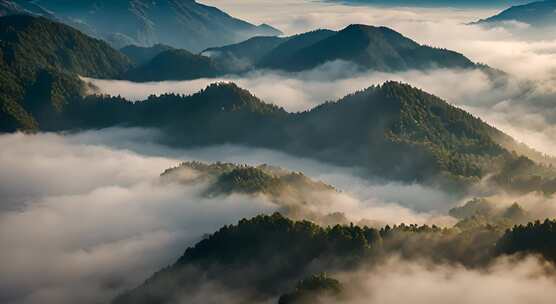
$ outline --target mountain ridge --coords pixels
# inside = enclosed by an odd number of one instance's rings
[[[552,0],[547,0],[543,1],[538,1],[520,5],[513,6],[493,16],[478,21],[476,24],[484,24],[486,25],[512,21],[524,23],[534,27],[543,28],[556,26],[556,1]]]
[[[177,0],[150,1],[144,0],[94,0],[76,1],[54,0],[37,0],[32,4],[51,13],[56,19],[85,32],[89,35],[107,40],[115,47],[119,48],[129,44],[148,46],[160,43],[197,52],[208,47],[224,45],[241,41],[257,35],[281,35],[280,31],[266,24],[256,26],[245,21],[235,18],[216,8],[198,3],[192,0],[185,1]],[[22,5],[27,4],[27,0],[11,0],[11,3]],[[105,20],[118,20],[117,24]],[[185,31],[189,35],[182,35]]]
[[[232,61],[236,58],[246,61],[247,69],[272,69],[296,72],[312,69],[327,62],[344,61],[353,63],[363,70],[392,71],[415,69],[421,70],[435,68],[479,68],[479,66],[459,53],[443,49],[422,45],[387,27],[378,27],[360,24],[352,24],[339,31],[317,30],[288,37],[280,38],[261,48],[260,44],[245,42],[240,44],[230,45],[224,47],[207,49],[201,54],[210,54],[215,60]]]
[[[121,125],[159,128],[163,131],[165,144],[183,147],[225,144],[235,144],[274,149],[302,157],[307,157],[343,166],[365,168],[365,172],[373,176],[408,182],[415,181],[438,184],[461,191],[487,177],[498,186],[519,191],[537,191],[554,192],[555,171],[517,154],[498,138],[512,142],[508,136],[468,113],[426,92],[402,83],[387,82],[379,86],[373,86],[345,97],[336,102],[328,102],[308,111],[288,114],[284,109],[265,103],[247,91],[232,84],[213,84],[198,93],[187,96],[168,94],[133,103],[117,97],[89,96],[83,102],[73,103],[76,107],[68,110],[70,117],[80,117],[80,124],[64,128],[102,128]],[[100,116],[94,113],[112,113],[111,116]]]

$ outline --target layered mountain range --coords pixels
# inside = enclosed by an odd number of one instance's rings
[[[479,69],[499,73],[487,67],[473,62],[461,54],[448,50],[422,45],[389,28],[354,24],[340,31],[318,30],[287,37],[271,37],[267,36],[255,37],[239,43],[217,48],[209,48],[199,54],[195,54],[182,50],[162,50],[148,62],[139,65],[122,78],[136,81],[188,80],[204,77],[213,77],[259,70],[274,70],[286,72],[299,72],[311,70],[328,63],[348,63],[356,70],[389,72],[413,70],[424,70],[444,68],[461,69]],[[144,52],[153,53],[155,48],[143,48]]]
[[[344,61],[353,63],[363,69],[383,71],[395,71],[415,69],[446,68],[471,68],[476,65],[461,54],[444,49],[440,49],[422,45],[389,28],[354,24],[340,31],[320,30],[283,38],[267,37],[256,37],[239,44],[205,50],[202,54],[208,55],[214,59],[232,63],[236,62],[237,68],[248,67],[262,69],[275,69],[289,71],[300,71],[314,68],[327,62],[338,61]]]
[[[50,201],[60,201],[76,210],[93,200],[125,195],[133,206],[148,205],[147,213],[119,211],[121,204],[101,204],[102,212],[96,212],[84,223],[94,229],[69,235],[69,243],[51,237],[53,247],[71,247],[78,255],[54,251],[63,263],[108,269],[108,275],[84,272],[47,275],[36,292],[54,301],[60,298],[57,289],[51,293],[50,280],[69,280],[68,287],[80,289],[80,276],[99,276],[102,289],[120,290],[122,278],[139,274],[127,266],[119,270],[90,262],[130,259],[152,250],[158,253],[165,243],[182,242],[181,233],[198,240],[183,245],[184,253],[132,290],[124,291],[111,302],[115,304],[212,303],[271,303],[288,304],[361,303],[356,291],[365,289],[365,274],[389,275],[388,265],[404,266],[401,277],[425,269],[440,270],[442,280],[455,278],[453,273],[463,271],[466,282],[478,275],[482,279],[498,268],[531,267],[535,260],[522,258],[532,254],[541,261],[533,277],[550,278],[556,264],[556,221],[535,221],[540,213],[529,205],[505,204],[484,198],[462,200],[486,189],[505,196],[522,195],[544,199],[556,193],[556,161],[524,145],[475,116],[409,84],[388,80],[302,112],[290,112],[260,99],[234,83],[214,83],[192,95],[164,94],[136,101],[101,94],[80,77],[142,81],[197,79],[262,70],[278,70],[285,75],[310,70],[326,64],[345,63],[360,70],[391,72],[443,68],[494,71],[452,51],[422,45],[389,28],[354,24],[339,31],[319,30],[288,37],[277,37],[278,31],[266,25],[255,26],[194,1],[98,0],[76,1],[64,0],[0,0],[0,47],[0,133],[27,132],[76,132],[116,127],[154,128],[156,144],[181,149],[235,145],[272,150],[353,170],[368,181],[440,188],[465,203],[451,208],[446,226],[408,224],[389,225],[337,210],[360,198],[300,173],[268,165],[185,162],[147,179],[138,179],[126,188],[108,180],[102,187],[82,190],[103,195],[90,197],[68,193],[46,193],[46,199],[35,199],[21,213],[41,209],[57,211],[44,217],[53,228],[65,216],[82,228],[72,212],[58,212]],[[185,204],[228,203],[230,198],[265,205],[271,213],[243,219],[202,237],[207,231],[188,231],[195,223],[165,230],[161,213],[171,213],[175,222],[186,221],[178,210],[193,210],[188,218],[195,218],[203,208],[176,209],[183,197]],[[109,242],[90,247],[88,238],[106,238],[95,230],[113,215],[118,225],[132,241],[112,233],[114,229],[106,228]],[[170,209],[144,193],[159,189],[172,201]],[[45,272],[53,270],[34,264],[32,254],[18,262]],[[22,244],[15,230],[6,232],[8,246]],[[161,267],[141,258],[134,263],[138,267]],[[123,153],[107,163],[118,172]],[[396,212],[415,214],[407,208],[385,202]],[[383,202],[363,201],[365,211],[374,211],[373,206]],[[110,248],[116,244],[125,248],[112,258]],[[143,165],[147,162],[133,154],[131,164]],[[64,225],[52,235],[67,237]],[[137,227],[123,219],[127,217],[139,218]],[[175,189],[195,193],[188,199]],[[111,46],[134,43],[117,51]],[[94,153],[95,147],[74,153]],[[519,270],[519,280],[531,276]],[[16,218],[20,210],[4,214]],[[210,217],[226,217],[218,210]],[[338,204],[335,198],[352,198]],[[25,286],[28,278],[17,276]],[[25,252],[17,247],[15,257]],[[72,170],[84,170],[71,164]],[[25,228],[33,221],[24,220]]]
[[[158,271],[139,286],[114,298],[113,304],[138,303],[170,303],[201,298],[210,301],[224,297],[233,303],[264,302],[283,304],[299,304],[339,302],[349,302],[355,293],[348,291],[358,282],[357,273],[378,271],[376,267],[395,256],[406,261],[430,261],[436,265],[455,264],[468,270],[481,269],[492,263],[499,257],[514,254],[537,254],[552,263],[556,262],[554,230],[556,221],[528,222],[532,219],[518,204],[502,207],[483,199],[475,199],[450,211],[450,215],[461,221],[451,228],[423,225],[366,226],[327,223],[321,227],[312,221],[296,221],[277,213],[242,220],[234,225],[227,225],[187,249],[175,263]],[[188,185],[208,182],[207,195],[269,195],[272,200],[290,208],[305,208],[316,202],[308,202],[294,194],[307,191],[326,192],[333,188],[300,175],[266,165],[255,167],[225,163],[208,164],[196,162],[188,162],[167,170],[160,177],[168,182],[177,182]],[[207,295],[204,290],[219,290],[217,295]]]
[[[162,43],[196,52],[211,46],[220,46],[241,41],[254,36],[263,35],[280,35],[280,31],[266,24],[257,26],[233,17],[214,7],[204,5],[192,0],[163,0],[159,1],[139,0],[87,0],[83,1],[63,0],[3,0],[0,4],[0,14],[32,14],[50,18],[70,25],[92,36],[106,40],[115,47],[121,47],[131,44],[146,46]]]
[[[29,130],[58,131],[124,126],[151,127],[161,129],[165,135],[163,143],[183,147],[230,143],[275,149],[340,165],[362,167],[370,175],[407,181],[441,181],[459,187],[477,182],[488,175],[498,184],[521,191],[535,190],[553,192],[554,171],[540,164],[549,160],[480,120],[434,96],[405,84],[390,82],[349,95],[335,102],[329,102],[303,113],[291,113],[263,101],[233,84],[214,84],[191,96],[164,95],[137,102],[130,102],[122,98],[102,96],[85,96],[87,88],[77,75],[101,78],[112,78],[129,72],[134,67],[130,59],[101,41],[89,37],[67,26],[41,18],[26,16],[0,17],[0,37],[2,88],[2,131]],[[453,66],[473,67],[473,63],[459,54],[420,46],[389,29],[355,25],[337,33],[325,31],[305,35],[330,36],[319,41],[318,45],[330,45],[347,37],[365,37],[368,46],[361,57],[355,57],[356,62],[376,67],[402,68],[443,63]],[[303,40],[290,39],[285,41],[296,54],[304,54]],[[163,50],[177,58],[185,57],[192,61],[199,57],[182,50]],[[168,71],[180,70],[180,60],[168,60]],[[205,66],[201,65],[186,71],[199,74]],[[342,49],[321,47],[329,52],[343,54]],[[430,57],[422,54],[439,54],[443,55]],[[278,44],[273,50],[282,48]]]

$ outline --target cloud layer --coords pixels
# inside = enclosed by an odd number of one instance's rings
[[[409,262],[395,258],[392,258],[371,271],[348,275],[343,278],[350,300],[344,301],[351,304],[368,303],[395,304],[400,303],[451,303],[460,304],[483,303],[507,303],[511,304],[528,303],[553,303],[556,299],[556,294],[550,291],[556,290],[556,281],[551,274],[555,270],[550,266],[534,258],[530,258],[516,262],[509,259],[499,259],[495,264],[480,271],[456,266],[444,265],[430,265],[425,262]]]
[[[61,135],[49,134],[26,135],[16,134],[0,136],[0,177],[2,204],[0,208],[0,245],[3,249],[0,260],[0,303],[79,303],[105,302],[122,290],[135,286],[155,271],[173,262],[185,249],[205,235],[243,218],[276,211],[278,207],[263,197],[234,195],[209,199],[201,195],[204,185],[187,186],[161,182],[159,176],[161,172],[183,160],[226,161],[254,164],[269,163],[298,171],[305,171],[308,175],[334,184],[339,188],[346,186],[345,192],[321,198],[329,201],[328,207],[330,212],[342,211],[355,220],[366,218],[382,223],[410,222],[448,224],[454,220],[431,211],[440,205],[453,203],[448,195],[417,185],[378,184],[358,178],[353,170],[346,168],[337,168],[271,151],[229,146],[222,146],[191,150],[173,150],[157,145],[154,141],[157,132],[138,129],[109,129],[100,131]],[[427,210],[432,212],[422,212],[413,210]]]

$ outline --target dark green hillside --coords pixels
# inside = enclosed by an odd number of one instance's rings
[[[272,145],[277,139],[273,134],[280,131],[280,127],[287,119],[289,114],[281,108],[263,102],[248,92],[232,84],[221,84],[212,84],[205,89],[193,95],[185,96],[170,94],[157,97],[153,96],[144,101],[132,103],[117,97],[90,96],[75,104],[67,113],[67,121],[71,128],[100,128],[121,125],[139,126],[160,128],[165,134],[164,142],[171,145],[184,146],[199,146],[218,143],[238,143],[249,144],[256,143],[267,146]]]
[[[118,98],[102,96],[82,96],[86,89],[76,75],[102,78],[120,75],[128,70],[131,64],[128,58],[99,40],[92,39],[69,27],[40,18],[25,16],[0,17],[0,47],[1,54],[0,71],[2,131],[27,130],[45,130],[49,131],[108,127],[119,125],[160,128],[165,135],[164,143],[178,146],[198,146],[231,143],[269,148],[345,166],[364,168],[368,174],[396,180],[453,183],[459,187],[473,183],[488,175],[499,185],[522,192],[537,191],[552,193],[556,188],[556,175],[551,168],[541,166],[502,147],[518,146],[509,137],[462,110],[453,107],[436,97],[407,85],[391,82],[355,93],[333,103],[327,103],[305,113],[288,113],[282,109],[265,103],[248,92],[232,84],[215,84],[192,96],[164,95],[134,103]],[[215,76],[223,70],[213,59],[181,50],[168,50],[159,54],[148,63],[127,72],[128,77],[141,81],[169,79],[187,79]],[[374,50],[382,50],[383,55],[394,49],[397,62],[409,63],[402,54],[423,48],[410,40],[388,29],[362,26],[352,26],[319,42],[353,36],[362,41],[374,41]],[[323,30],[306,35],[318,36],[331,34]]]
[[[503,254],[538,254],[551,261],[556,263],[556,221],[547,220],[543,222],[538,221],[524,225],[517,226],[512,229],[507,231],[497,244],[498,253]]]
[[[165,95],[134,103],[130,103],[118,98],[91,96],[74,105],[67,116],[71,128],[93,128],[126,125],[161,128],[167,136],[164,140],[167,144],[181,146],[198,146],[231,143],[275,149],[293,154],[351,167],[364,168],[368,174],[386,178],[407,181],[455,183],[460,191],[488,175],[493,175],[492,181],[507,188],[522,192],[536,191],[553,192],[556,175],[554,171],[509,151],[498,144],[496,139],[504,134],[463,110],[454,107],[434,96],[405,84],[388,82],[380,86],[374,86],[346,97],[336,102],[329,102],[307,112],[293,114],[271,105],[266,104],[248,92],[232,84],[215,84],[196,94],[189,96]]]
[[[2,131],[28,130],[41,129],[46,121],[56,120],[57,115],[71,98],[81,96],[85,89],[77,75],[101,78],[114,78],[132,66],[128,58],[112,49],[105,43],[87,36],[67,26],[50,21],[41,17],[15,15],[0,18],[0,80],[0,116],[2,120],[0,126]]]
[[[124,78],[134,81],[140,82],[151,81],[176,80],[188,80],[206,77],[213,77],[223,74],[222,69],[210,58],[205,56],[193,54],[185,50],[168,50],[160,53],[146,63],[136,68],[130,70],[125,74]]]
[[[508,153],[492,140],[490,134],[498,131],[464,111],[454,107],[434,96],[404,84],[390,82],[381,86],[373,87],[346,97],[337,102],[324,104],[308,112],[299,114],[293,127],[296,133],[306,134],[303,144],[299,141],[293,141],[299,151],[310,149],[316,153],[320,150],[322,158],[335,159],[351,166],[355,157],[381,175],[404,176],[408,179],[421,179],[444,172],[457,176],[468,178],[479,177],[488,172],[490,163],[494,158]]]
[[[462,55],[451,51],[443,50],[420,45],[396,32],[388,28],[362,25],[351,25],[334,35],[300,50],[287,57],[287,64],[280,68],[286,70],[299,71],[312,68],[329,61],[342,60],[355,63],[363,68],[384,71],[395,71],[411,69],[444,68],[473,68],[474,64],[468,59]]]
[[[129,58],[130,58],[135,65],[141,65],[145,64],[161,53],[173,49],[172,47],[165,45],[159,44],[149,47],[144,47],[132,45],[129,45],[120,49],[120,51],[124,54]]]
[[[340,269],[349,269],[358,265],[361,259],[371,254],[380,237],[375,229],[344,226],[338,226],[331,228],[323,228],[308,222],[294,222],[277,214],[270,216],[261,216],[248,220],[243,220],[233,226],[226,226],[193,247],[189,248],[175,264],[157,273],[138,288],[117,298],[113,303],[153,303],[171,303],[181,296],[185,298],[194,298],[195,294],[204,283],[213,282],[221,285],[226,289],[230,289],[241,293],[246,301],[267,300],[292,289],[295,284],[313,271]],[[241,272],[241,280],[237,278]]]
[[[130,67],[129,59],[100,40],[93,39],[67,26],[39,17],[34,17],[22,15],[0,17],[0,38],[3,63],[16,75],[25,77],[27,73],[32,73],[41,68],[49,68],[97,78],[115,78]]]
[[[118,304],[135,303],[173,303],[178,300],[187,301],[195,299],[204,286],[218,286],[223,293],[239,295],[239,303],[263,302],[280,297],[279,303],[318,303],[319,296],[335,297],[339,302],[350,294],[342,294],[343,287],[339,282],[321,273],[346,275],[355,270],[376,271],[375,267],[391,257],[400,257],[408,261],[429,261],[439,265],[461,265],[469,269],[482,269],[502,254],[524,253],[539,253],[554,261],[555,223],[550,221],[532,223],[509,230],[505,234],[503,228],[487,224],[464,230],[457,228],[444,228],[401,224],[392,227],[388,226],[378,229],[351,225],[345,226],[321,227],[305,221],[294,222],[278,214],[270,216],[261,215],[254,218],[241,220],[237,225],[226,226],[186,250],[176,263],[163,269],[152,276],[142,285],[116,298],[113,303]]]

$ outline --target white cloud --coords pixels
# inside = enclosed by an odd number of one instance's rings
[[[420,223],[448,223],[451,219],[434,213],[413,211],[411,200],[418,195],[428,195],[439,203],[450,196],[416,185],[376,184],[357,177],[353,170],[324,165],[314,161],[294,158],[285,154],[266,150],[227,146],[188,150],[169,149],[155,144],[156,132],[138,129],[108,129],[67,135],[43,134],[28,135],[16,134],[0,136],[0,164],[1,198],[12,198],[8,205],[4,199],[0,211],[0,301],[4,303],[74,303],[105,302],[123,289],[135,286],[155,271],[171,263],[204,234],[213,232],[224,225],[234,223],[240,219],[274,211],[278,207],[264,198],[235,195],[209,199],[200,195],[203,186],[188,186],[163,183],[158,179],[161,172],[183,160],[226,161],[255,164],[268,163],[299,171],[306,171],[309,176],[337,183],[338,188],[346,187],[346,192],[328,196],[320,194],[330,212],[343,211],[352,219],[368,218],[383,223],[415,222]]]
[[[556,282],[550,273],[554,271],[553,267],[534,258],[530,258],[516,262],[509,259],[499,259],[492,265],[480,270],[468,269],[459,266],[443,265],[432,265],[425,261],[417,262],[409,262],[395,258],[391,258],[385,263],[369,271],[363,271],[357,274],[348,274],[341,277],[345,284],[349,298],[345,302],[350,304],[369,303],[391,304],[404,303],[451,303],[460,304],[483,303],[506,303],[510,304],[529,303],[553,303],[556,299],[556,294],[551,291],[556,289]]]

